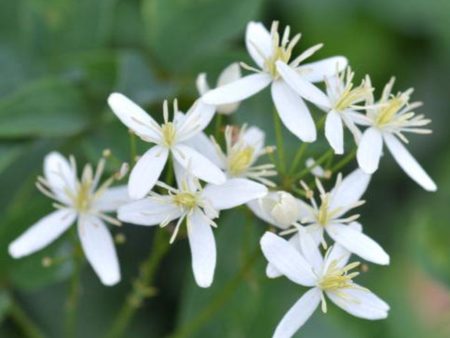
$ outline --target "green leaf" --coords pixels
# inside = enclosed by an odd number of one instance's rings
[[[226,43],[243,31],[248,21],[256,18],[263,0],[231,0],[227,1],[215,0],[144,0],[143,5],[143,17],[149,37],[149,44],[153,54],[159,62],[168,70],[179,73],[188,72],[191,64],[198,58],[210,54],[218,49],[223,50]]]
[[[0,100],[0,137],[6,138],[29,137],[49,137],[62,136],[66,137],[78,133],[87,127],[90,121],[87,107],[79,90],[67,82],[62,80],[54,79],[47,79],[31,83],[12,94]]]
[[[11,299],[9,293],[5,290],[0,290],[0,324],[2,323],[5,317],[8,312],[9,308],[11,304]]]

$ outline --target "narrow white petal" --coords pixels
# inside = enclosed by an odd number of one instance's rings
[[[254,149],[255,153],[258,153],[263,149],[265,141],[265,135],[264,131],[257,127],[251,126],[253,127],[248,128],[243,135],[243,139],[246,144],[252,146]]]
[[[193,137],[183,143],[189,146],[196,150],[203,155],[218,167],[224,169],[225,165],[224,161],[219,157],[218,151],[215,145],[211,139],[204,133],[199,133]]]
[[[378,168],[379,163],[382,153],[382,148],[383,142],[381,133],[377,129],[373,128],[368,128],[363,134],[359,143],[357,151],[357,160],[360,167],[363,171],[369,174],[373,174]]]
[[[144,139],[149,139],[156,140],[160,138],[160,135],[155,127],[158,126],[154,119],[135,103],[122,94],[118,93],[113,93],[108,98],[108,104],[114,113],[121,121],[124,124],[138,135]]]
[[[315,125],[308,108],[302,99],[282,80],[279,80],[272,83],[271,90],[274,103],[281,120],[286,128],[296,136],[305,142],[315,142],[317,135]]]
[[[435,183],[415,159],[398,139],[394,136],[389,134],[385,134],[384,139],[389,150],[396,161],[399,165],[405,172],[409,176],[423,188],[428,191],[436,191],[437,187]]]
[[[325,135],[330,145],[333,149],[336,154],[344,154],[344,133],[342,120],[339,114],[336,111],[332,110],[327,114],[325,125]]]
[[[186,145],[182,144],[178,144],[172,151],[173,156],[179,163],[183,167],[191,172],[195,176],[207,182],[215,184],[221,184],[225,182],[226,178],[223,172],[207,158],[192,148]]]
[[[177,142],[182,142],[187,140],[191,138],[196,135],[206,128],[211,121],[214,115],[215,110],[214,106],[206,104],[199,99],[192,106],[186,114],[187,115],[177,114],[180,122],[176,132],[177,134]]]
[[[274,333],[273,338],[290,338],[301,328],[314,312],[318,306],[321,300],[321,291],[317,288],[312,288],[305,293],[289,310],[284,316],[278,325]]]
[[[324,263],[324,269],[326,270],[331,262],[335,261],[338,268],[342,268],[346,266],[351,256],[351,252],[338,243],[334,243],[330,250],[326,256],[326,260]],[[360,223],[356,222],[352,222],[347,226],[354,230],[362,233],[362,227]]]
[[[367,174],[360,169],[356,169],[351,173],[344,178],[341,183],[334,188],[331,193],[331,198],[329,208],[332,210],[339,209],[335,216],[338,217],[346,213],[349,209],[353,207],[355,203],[359,201],[367,189],[372,175]]]
[[[241,78],[241,72],[240,68],[239,63],[235,62],[226,67],[220,74],[217,83],[217,87],[219,87],[235,81]]]
[[[88,261],[104,285],[111,286],[118,283],[121,279],[118,259],[113,239],[106,225],[99,218],[92,216],[82,216],[79,221],[78,228],[78,232],[83,250]]]
[[[141,225],[158,225],[164,222],[171,221],[178,218],[182,215],[182,210],[172,203],[168,195],[164,200],[157,199],[153,197],[148,197],[144,199],[132,202],[122,206],[118,210],[118,219],[124,222]]]
[[[298,69],[299,71],[305,79],[310,82],[319,82],[324,81],[325,77],[329,77],[334,76],[344,70],[347,66],[348,62],[347,58],[340,56],[336,56],[299,66]]]
[[[45,247],[55,240],[72,225],[76,218],[76,213],[71,210],[64,209],[55,211],[39,220],[38,222],[34,224],[15,240],[10,244],[8,250],[10,255],[15,258],[19,258],[33,253]]]
[[[52,191],[62,202],[69,203],[70,201],[66,193],[68,190],[73,193],[76,189],[77,180],[76,175],[75,168],[72,168],[67,159],[57,152],[52,152],[45,156],[44,163],[44,175],[46,179],[49,184]]]
[[[268,263],[266,267],[266,274],[268,278],[277,278],[282,276],[283,274],[276,269],[273,264],[269,263]],[[302,248],[299,236],[299,234],[297,231],[288,241],[298,252],[303,253]],[[316,247],[317,249],[317,244]]]
[[[374,294],[368,290],[356,284],[352,287],[335,291],[328,291],[326,294],[334,303],[345,311],[354,316],[365,319],[374,320],[383,319],[388,317],[389,305]]]
[[[101,211],[108,212],[116,211],[119,207],[131,201],[131,200],[128,194],[128,189],[126,185],[114,187],[108,189],[93,202],[93,208]]]
[[[296,93],[305,99],[321,107],[330,107],[330,103],[328,98],[322,91],[306,80],[294,69],[289,66],[281,61],[276,62],[277,69],[279,73],[283,79]]]
[[[205,103],[213,105],[220,105],[238,102],[254,95],[268,86],[272,80],[270,75],[263,73],[258,73],[243,77],[240,79],[228,84],[209,91],[201,98]]]
[[[259,218],[265,222],[270,224],[273,225],[277,226],[276,222],[275,221],[270,214],[263,206],[262,200],[260,199],[256,199],[247,203],[247,205],[254,214]],[[269,196],[270,194],[274,194],[274,192],[269,192],[267,196],[267,197],[271,198]]]
[[[209,200],[215,209],[220,210],[233,208],[253,200],[264,197],[268,192],[267,187],[259,183],[243,178],[234,178],[227,180],[224,184],[218,185],[210,184],[205,187],[202,195]]]
[[[309,264],[293,246],[286,240],[270,232],[266,232],[261,239],[260,243],[264,255],[268,261],[270,263],[279,271],[289,279],[298,284],[306,286],[311,286],[315,285],[316,278],[312,271],[311,267]]]
[[[268,57],[272,54],[272,40],[271,36],[269,32],[262,23],[258,22],[249,22],[246,29],[246,33],[245,40],[247,49],[250,55],[257,65],[262,68],[264,64],[264,59]]]
[[[389,255],[387,254],[379,244],[366,235],[359,231],[353,229],[348,226],[340,224],[331,224],[326,227],[326,230],[330,237],[337,243],[341,245],[351,252],[372,263],[383,265],[388,265],[390,261]]]
[[[128,184],[130,198],[137,199],[143,198],[153,187],[159,178],[167,160],[169,152],[166,148],[159,146],[155,146],[150,149],[140,158],[131,171]]]
[[[200,95],[202,95],[209,91],[210,89],[209,85],[207,81],[207,77],[205,73],[202,73],[198,75],[196,79],[196,83],[197,91],[198,91]]]
[[[195,210],[192,215],[187,217],[187,226],[189,243],[192,257],[192,267],[195,280],[200,287],[207,288],[212,284],[213,280],[216,263],[216,245],[212,229],[205,215],[203,215],[199,210]]]

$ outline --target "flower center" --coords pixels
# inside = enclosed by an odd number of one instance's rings
[[[176,130],[174,124],[171,122],[165,122],[161,127],[161,131],[164,145],[167,147],[171,147],[174,144],[176,136]]]
[[[362,101],[367,97],[369,93],[368,88],[362,86],[352,89],[352,84],[349,84],[339,98],[334,105],[334,109],[339,112],[341,112],[349,108],[354,104],[358,102]]]
[[[321,226],[325,226],[328,225],[330,218],[331,220],[332,215],[333,214],[329,212],[329,194],[325,194],[322,198],[322,201],[319,209],[317,213],[317,221]]]
[[[354,269],[360,265],[360,262],[354,262],[349,264],[342,268],[337,265],[338,261],[335,260],[331,262],[326,271],[317,284],[318,287],[323,290],[333,291],[344,288],[350,287],[352,283],[352,279],[359,275],[359,272],[349,272]]]
[[[228,169],[229,173],[233,176],[238,176],[246,171],[251,164],[253,159],[254,152],[254,148],[250,146],[246,146],[230,153],[228,161],[229,162]]]
[[[174,195],[173,196],[173,202],[178,206],[190,210],[197,206],[198,204],[198,198],[196,194],[189,192],[180,192]]]
[[[385,125],[392,121],[397,113],[405,104],[408,100],[403,95],[399,95],[394,97],[386,102],[386,104],[382,105],[379,109],[378,114],[375,120],[375,124],[380,127]]]

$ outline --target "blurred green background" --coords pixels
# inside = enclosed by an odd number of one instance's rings
[[[393,75],[397,76],[396,90],[416,88],[414,99],[426,102],[421,111],[433,119],[431,136],[411,137],[410,150],[438,182],[438,193],[427,193],[407,178],[389,156],[385,156],[366,197],[368,203],[360,209],[365,230],[385,247],[392,257],[391,267],[370,266],[359,280],[391,304],[392,310],[387,321],[371,322],[356,319],[332,306],[325,316],[319,310],[296,336],[301,337],[367,338],[372,337],[399,338],[450,337],[450,133],[449,83],[450,77],[450,0],[305,0],[299,1],[277,0],[0,0],[0,286],[0,338],[26,337],[20,328],[19,305],[48,337],[61,337],[64,309],[69,277],[73,268],[70,259],[63,259],[72,251],[66,235],[46,250],[15,262],[7,254],[8,243],[52,208],[51,203],[34,189],[35,178],[41,171],[43,156],[52,149],[74,154],[83,162],[97,160],[103,148],[110,148],[119,160],[128,160],[128,133],[106,106],[106,98],[111,91],[121,91],[147,108],[159,119],[162,99],[178,97],[184,110],[197,97],[193,81],[200,71],[208,72],[211,83],[223,67],[236,60],[249,61],[243,43],[245,24],[251,20],[261,20],[268,26],[274,18],[304,34],[298,50],[323,41],[326,46],[312,58],[318,59],[337,54],[346,55],[359,78],[369,72],[378,90]],[[179,337],[270,337],[278,321],[304,290],[283,279],[269,280],[264,276],[265,263],[259,254],[250,268],[241,267],[252,253],[265,227],[241,211],[223,212],[216,234],[219,252],[215,284],[206,291],[195,286],[191,272],[189,250],[186,241],[176,241],[159,269],[156,281],[157,295],[145,303],[124,336],[134,338],[163,337],[186,325],[191,328]],[[126,226],[112,231],[126,235],[126,242],[118,247],[123,274],[123,282],[112,288],[103,287],[89,267],[83,269],[77,337],[100,337],[109,326],[143,260],[151,249],[152,229]],[[245,102],[232,118],[234,123],[250,122],[267,129],[269,144],[274,144],[270,98],[267,92]],[[59,263],[45,269],[40,261],[47,256],[60,259]],[[296,140],[286,134],[290,154],[299,146]],[[312,149],[319,152],[326,148],[322,138]],[[223,293],[224,286],[237,291]]]

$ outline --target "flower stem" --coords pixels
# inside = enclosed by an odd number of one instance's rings
[[[65,337],[70,338],[76,337],[76,329],[77,311],[80,289],[80,277],[82,261],[82,255],[80,251],[78,246],[73,255],[74,271],[70,282],[69,291],[68,297],[66,303],[66,310],[64,327],[65,331]]]
[[[309,173],[312,170],[316,167],[320,165],[326,161],[329,157],[333,155],[333,150],[331,149],[325,153],[316,161],[315,162],[313,166],[309,167],[306,168],[294,176],[293,180],[295,181],[299,180]]]
[[[171,338],[182,338],[191,337],[194,332],[200,328],[230,299],[232,295],[240,285],[242,280],[243,280],[250,270],[258,257],[260,257],[260,250],[258,246],[248,257],[241,268],[235,276],[230,280],[228,282],[221,291],[212,298],[211,302],[191,321],[177,330],[168,337]]]
[[[276,141],[279,166],[279,170],[281,174],[285,173],[285,160],[283,139],[281,123],[277,112],[274,109],[273,114],[273,116],[275,129]]]
[[[139,275],[133,283],[132,289],[127,296],[126,300],[117,315],[109,331],[106,336],[109,338],[118,338],[123,336],[124,332],[138,309],[142,304],[145,298],[152,297],[155,293],[155,289],[151,287],[158,267],[162,259],[165,255],[170,245],[167,236],[167,234],[164,230],[160,229],[155,234],[151,251],[148,257],[141,266]]]
[[[337,163],[330,169],[332,173],[334,173],[342,168],[352,160],[355,158],[356,154],[356,148],[349,153],[341,160]]]
[[[290,174],[293,174],[297,168],[308,146],[308,143],[304,142],[298,149],[294,157],[290,170]]]
[[[44,338],[45,336],[32,320],[25,312],[15,300],[10,305],[9,310],[9,314],[11,318],[20,329],[24,337],[31,338]]]
[[[129,132],[130,136],[130,164],[133,165],[136,163],[137,156],[137,152],[136,135],[132,132],[131,131]]]
[[[214,137],[218,142],[222,133],[222,129],[223,115],[221,114],[216,113],[215,120],[215,126]]]

